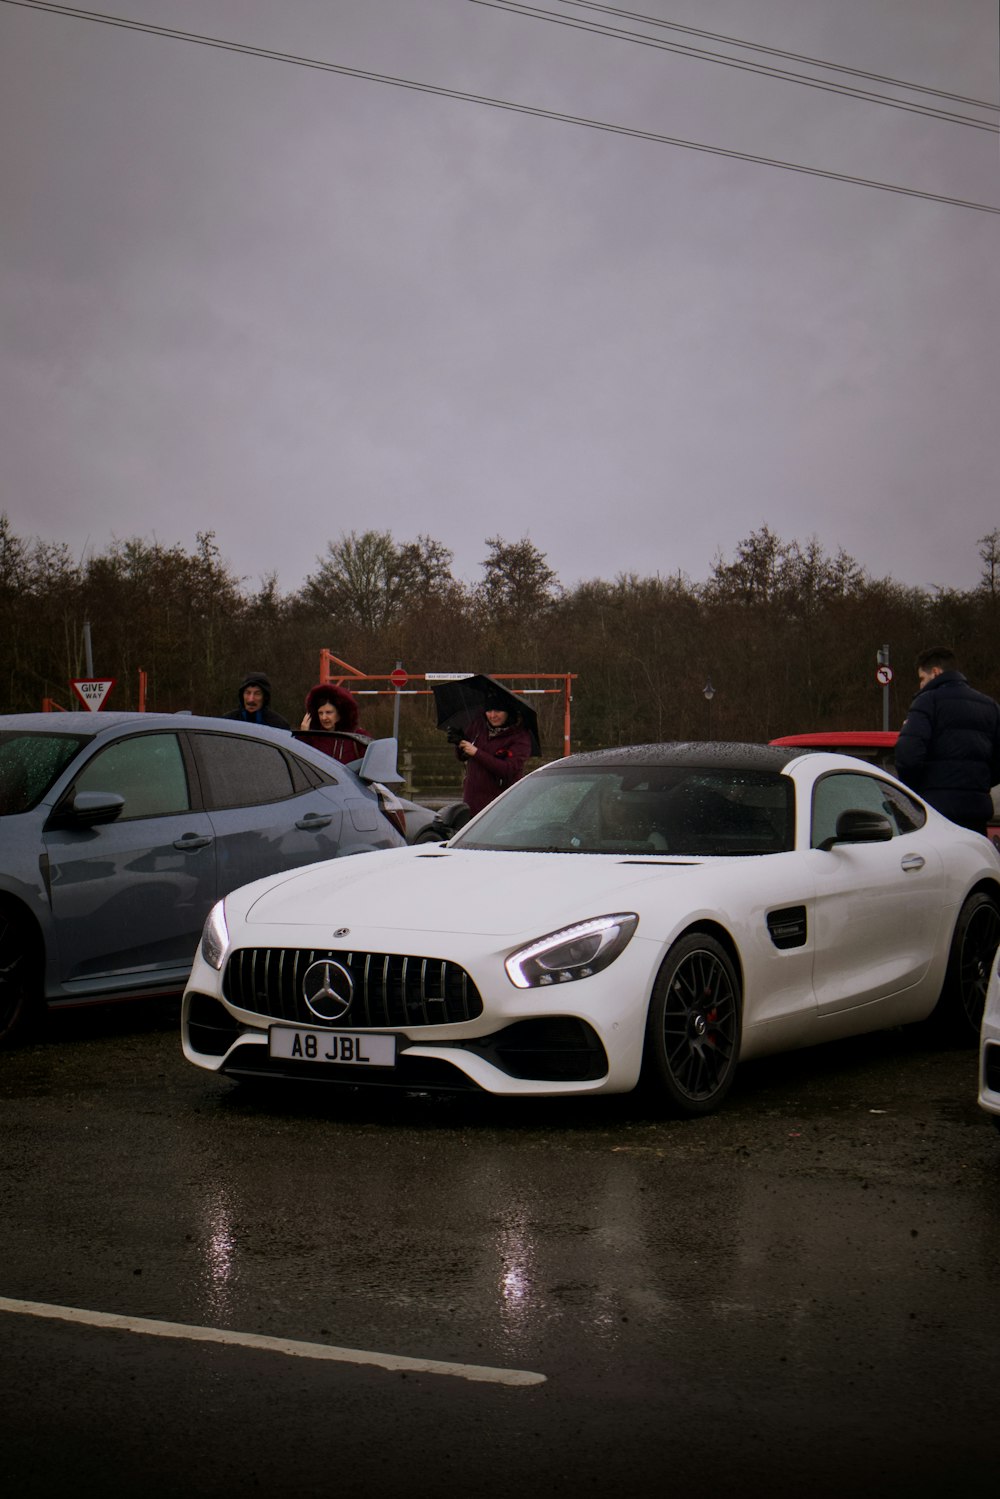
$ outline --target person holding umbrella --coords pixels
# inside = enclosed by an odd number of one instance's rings
[[[466,765],[461,797],[473,814],[478,813],[504,790],[523,776],[526,761],[536,751],[531,732],[522,722],[522,715],[515,705],[513,696],[502,689],[488,690],[483,701],[483,710],[462,730],[451,732],[460,734],[456,744],[456,756]]]

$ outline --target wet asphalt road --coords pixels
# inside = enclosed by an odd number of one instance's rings
[[[207,1345],[0,1310],[0,1482],[10,1495],[439,1495],[454,1492],[648,1495],[969,1496],[995,1493],[1000,1472],[1000,1137],[975,1105],[975,1054],[937,1049],[919,1031],[893,1033],[746,1066],[724,1111],[695,1124],[664,1121],[634,1099],[539,1104],[306,1092],[253,1097],[182,1062],[173,1006],[59,1016],[44,1042],[0,1055],[0,1298],[546,1376],[518,1388],[438,1373],[292,1357],[286,1349]]]

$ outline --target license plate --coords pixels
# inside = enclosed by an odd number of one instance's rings
[[[271,1057],[312,1062],[335,1063],[339,1065],[393,1067],[395,1063],[395,1036],[344,1031],[322,1031],[276,1027],[269,1030],[269,1053]]]

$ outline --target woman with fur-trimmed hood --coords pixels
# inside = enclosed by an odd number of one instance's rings
[[[358,703],[347,689],[330,683],[319,683],[307,693],[304,717],[296,737],[343,763],[350,763],[362,757],[364,749],[370,738],[360,727]]]

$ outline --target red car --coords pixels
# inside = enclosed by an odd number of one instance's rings
[[[894,749],[899,731],[827,731],[778,737],[769,742],[774,745],[844,753],[875,764],[894,774]],[[993,788],[994,819],[988,830],[992,842],[1000,849],[1000,786]]]
[[[894,749],[898,736],[898,731],[851,731],[828,731],[779,737],[769,742],[774,745],[843,752],[878,765],[894,774]]]

